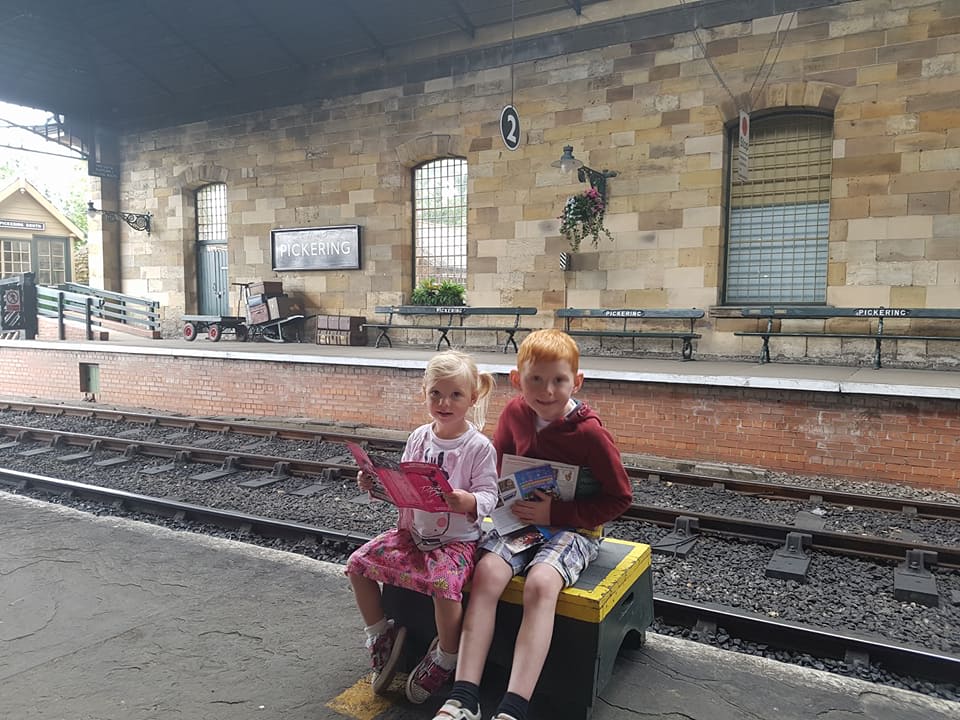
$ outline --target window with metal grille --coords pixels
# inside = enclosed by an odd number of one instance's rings
[[[466,285],[467,230],[467,161],[461,158],[444,158],[420,165],[413,170],[414,250],[414,286],[429,277],[439,281],[448,280]]]
[[[738,130],[735,125],[729,138],[732,151],[727,174],[729,204],[727,222],[725,302],[729,304],[784,303],[826,303],[826,295],[832,150],[832,118],[808,113],[791,113],[753,119],[750,129],[748,182],[737,181],[735,164]]]
[[[3,242],[3,261],[2,274],[4,278],[21,273],[32,271],[31,258],[31,241],[27,240],[4,239]]]
[[[198,244],[224,243],[228,242],[227,209],[226,183],[214,183],[199,188],[196,193],[197,238]]]

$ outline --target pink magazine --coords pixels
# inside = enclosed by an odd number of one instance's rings
[[[376,457],[376,462],[361,446],[347,441],[347,446],[353,455],[360,469],[379,480],[370,491],[371,497],[384,500],[402,508],[410,508],[434,512],[449,512],[450,509],[443,497],[443,493],[453,492],[444,470],[437,465],[419,462],[408,462],[396,463],[386,458]]]

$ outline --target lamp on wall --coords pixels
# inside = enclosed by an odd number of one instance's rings
[[[135,230],[140,231],[146,231],[149,236],[151,232],[151,213],[142,214],[100,209],[96,208],[93,201],[89,201],[87,211],[89,216],[97,213],[102,214],[103,218],[111,222],[122,220]]]
[[[573,149],[572,145],[565,145],[560,159],[551,163],[552,167],[558,168],[566,174],[576,168],[579,182],[588,182],[590,186],[597,190],[601,197],[606,201],[606,182],[608,178],[616,177],[619,173],[616,171],[604,169],[600,171],[595,170],[586,166],[573,155]]]

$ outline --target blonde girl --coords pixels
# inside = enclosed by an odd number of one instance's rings
[[[471,356],[451,350],[436,355],[427,363],[421,393],[432,421],[411,432],[401,460],[433,463],[444,469],[453,491],[443,495],[451,512],[430,512],[400,508],[397,526],[370,541],[351,555],[346,568],[365,627],[366,642],[371,658],[373,690],[379,693],[388,687],[396,671],[406,631],[384,615],[381,599],[380,583],[407,588],[433,597],[438,635],[419,664],[409,675],[405,691],[410,702],[423,703],[450,679],[456,665],[463,612],[462,589],[472,573],[477,540],[481,537],[480,520],[492,510],[497,500],[497,478],[496,453],[492,444],[481,432],[494,379],[490,374],[479,372]],[[369,490],[373,481],[362,472],[357,475],[360,489]]]

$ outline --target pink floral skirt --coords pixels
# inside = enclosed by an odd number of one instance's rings
[[[469,581],[474,567],[476,542],[455,541],[425,552],[417,548],[409,532],[394,528],[369,541],[350,556],[345,573],[357,575],[379,582],[412,590],[428,596],[460,601],[464,585]]]

